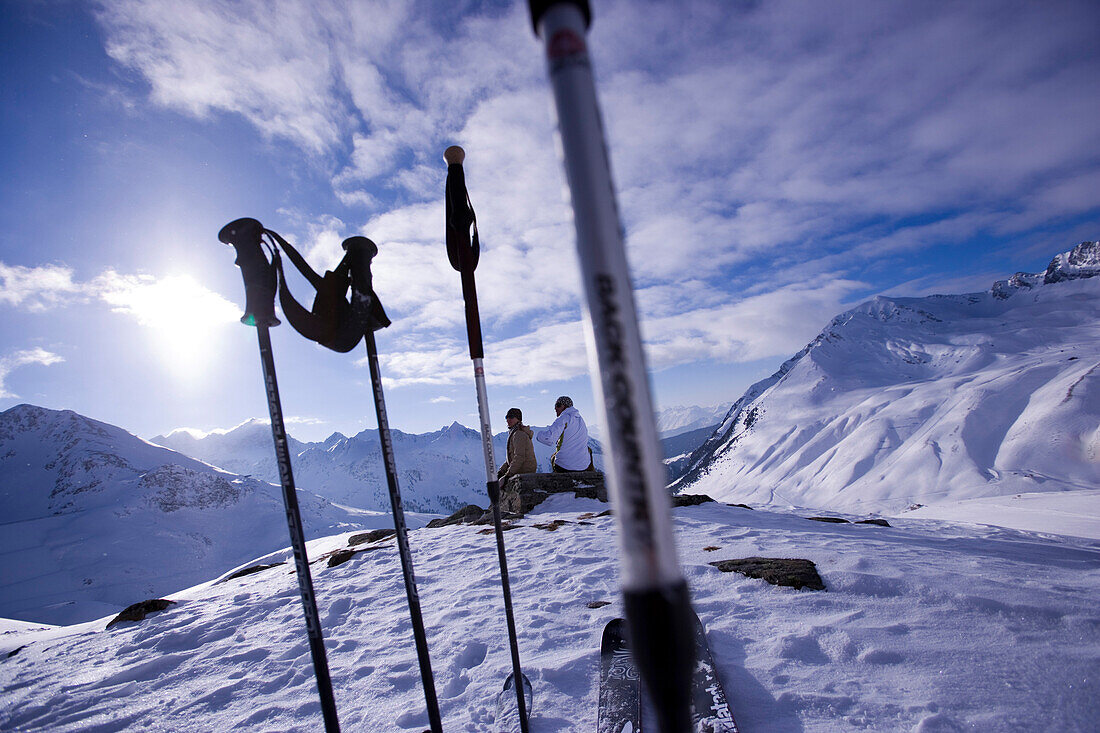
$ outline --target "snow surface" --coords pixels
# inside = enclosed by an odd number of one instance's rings
[[[960,731],[964,730],[1095,731],[1100,712],[1100,543],[1091,540],[916,519],[893,519],[894,527],[813,522],[794,513],[711,504],[674,510],[679,549],[697,610],[705,624],[737,718],[744,731]],[[74,626],[33,630],[24,625],[0,625],[0,731],[230,730],[300,731],[321,729],[321,719],[292,564],[229,581],[206,583],[169,596],[179,603],[140,622],[104,629],[107,619]],[[535,693],[533,732],[593,730],[596,717],[598,645],[604,623],[622,613],[617,590],[613,518],[588,516],[607,507],[599,502],[555,496],[506,533],[521,655]],[[422,731],[427,724],[398,559],[391,540],[332,569],[317,561],[313,571],[341,722],[347,731]],[[495,697],[510,667],[493,536],[476,525],[414,530],[410,535],[445,730],[491,731]],[[829,590],[818,592],[781,588],[708,566],[711,561],[751,556],[807,558],[815,562]],[[313,558],[346,545],[347,534],[310,542]],[[535,526],[565,520],[554,532]],[[612,605],[592,610],[586,604],[602,600]],[[287,551],[260,560],[286,559]]]

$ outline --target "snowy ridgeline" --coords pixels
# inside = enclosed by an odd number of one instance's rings
[[[690,468],[675,486],[688,493],[706,493],[726,501],[895,513],[916,505],[936,505],[935,517],[969,509],[982,513],[980,499],[1046,492],[1055,503],[1054,492],[1093,492],[1100,488],[1100,276],[1100,243],[1087,242],[1055,258],[1044,274],[1019,274],[984,293],[918,298],[876,298],[837,317],[811,344],[737,401],[716,433],[690,457]],[[1044,502],[1035,500],[1028,509],[1039,510]]]
[[[917,520],[893,520],[894,527],[814,522],[795,514],[710,504],[674,510],[678,545],[696,608],[705,624],[738,721],[745,731],[791,732],[1008,730],[1094,732],[1100,715],[1100,543],[1063,537]],[[36,629],[10,622],[0,639],[0,730],[65,732],[95,730],[320,730],[322,723],[292,563],[226,582],[209,583],[168,596],[178,603],[137,623],[123,623],[105,631],[107,618],[75,627]],[[618,599],[612,517],[591,517],[606,505],[558,495],[506,533],[522,663],[534,686],[533,731],[587,731],[595,728],[599,637],[606,621],[623,613]],[[421,732],[428,726],[396,551],[391,539],[337,567],[313,566],[337,705],[345,730]],[[496,695],[510,666],[493,537],[469,525],[412,531],[410,535],[445,730],[491,731]],[[754,556],[804,558],[815,562],[827,591],[795,590],[715,569],[710,562]],[[348,545],[345,534],[310,543],[311,558]],[[256,559],[268,563],[289,558],[285,552]]]
[[[485,505],[485,480],[483,450],[480,433],[456,422],[438,431],[416,435],[391,429],[399,483],[406,508],[413,511],[450,513],[467,504]],[[338,503],[370,510],[389,511],[389,497],[377,430],[365,430],[350,438],[337,432],[323,442],[307,443],[288,438],[297,485]],[[229,431],[212,433],[199,437],[184,429],[153,438],[153,442],[232,472],[278,483],[279,479],[268,422],[252,420]],[[657,415],[667,458],[672,459],[697,449],[730,408],[729,403],[708,407],[669,407]],[[550,457],[555,448],[533,441],[540,472],[551,470]],[[497,463],[505,461],[507,432],[495,434],[493,444]],[[602,445],[594,438],[590,440],[597,469],[603,469]],[[669,467],[674,472],[679,463]]]
[[[456,422],[438,431],[418,435],[390,430],[403,503],[407,510],[448,514],[468,504],[486,505],[484,452],[480,433]],[[368,510],[388,511],[390,507],[386,474],[377,430],[365,430],[350,438],[337,432],[321,443],[308,443],[289,439],[295,483],[336,503]],[[153,442],[229,471],[275,483],[280,482],[269,423],[253,420],[225,433],[212,433],[200,438],[182,430],[153,438]],[[552,447],[533,442],[540,470],[549,472]],[[494,453],[499,464],[505,460],[507,432],[494,435]],[[597,467],[602,469],[603,457],[598,441],[590,441]]]

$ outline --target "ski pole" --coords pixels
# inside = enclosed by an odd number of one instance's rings
[[[504,603],[520,723],[522,733],[528,733],[526,704],[507,564],[499,501],[499,483],[496,473],[483,364],[483,346],[474,273],[479,257],[479,245],[474,214],[465,184],[463,164],[465,153],[460,146],[450,146],[443,154],[448,167],[446,186],[446,242],[449,259],[454,269],[460,272],[463,292],[470,355],[473,363],[487,480],[487,490],[493,515]]]
[[[391,436],[383,391],[374,330],[381,326],[375,321],[369,324],[365,332],[366,347],[380,439],[399,553],[430,725],[433,733],[442,733],[442,725],[428,650],[424,623],[415,578],[398,480]],[[366,237],[356,236],[344,240],[343,248],[349,254],[353,305],[366,311],[376,311],[376,304],[369,302],[376,299],[372,286],[371,261],[378,251],[377,246]]]
[[[649,692],[662,732],[677,733],[691,730],[690,682],[695,652],[688,587],[677,562],[666,483],[626,255],[586,39],[591,13],[588,0],[528,0],[534,29],[545,45],[549,76],[554,95],[565,172],[574,213],[576,242],[586,297],[585,309],[593,387],[607,429],[608,475],[610,493],[619,530],[620,567],[624,606],[639,670]]]
[[[240,266],[246,292],[246,308],[241,322],[256,327],[272,430],[295,566],[306,623],[311,654],[327,733],[339,733],[339,723],[308,560],[300,511],[297,499],[275,370],[269,328],[280,324],[273,311],[277,280],[274,261],[269,263],[261,248],[262,226],[256,219],[242,218],[227,224],[219,233],[219,240],[234,247],[237,254],[236,264]]]

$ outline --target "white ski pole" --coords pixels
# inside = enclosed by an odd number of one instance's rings
[[[564,167],[571,197],[586,303],[587,338],[593,388],[606,430],[607,471],[610,493],[619,530],[620,568],[624,607],[636,661],[664,733],[691,731],[690,682],[694,658],[694,641],[688,588],[678,564],[673,535],[667,481],[655,421],[622,232],[586,40],[591,13],[587,0],[529,0],[532,22],[544,45],[557,113]]]

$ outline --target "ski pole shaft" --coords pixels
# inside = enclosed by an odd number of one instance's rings
[[[405,591],[420,670],[420,678],[432,733],[442,733],[443,727],[439,712],[439,701],[436,696],[436,681],[431,670],[431,659],[428,655],[428,637],[423,626],[423,615],[420,610],[420,595],[417,591],[416,577],[412,571],[412,551],[409,547],[408,530],[405,524],[405,509],[401,504],[401,492],[397,480],[397,462],[394,457],[393,437],[389,432],[389,418],[386,412],[386,398],[382,391],[382,371],[378,365],[378,349],[374,339],[374,325],[370,324],[365,331],[367,365],[371,372],[371,388],[374,393],[374,414],[378,421],[378,439],[382,445],[382,456],[386,471],[386,484],[389,490],[389,504],[394,516],[394,528],[397,534],[397,550],[401,564],[401,573],[405,580]],[[371,260],[377,251],[374,242],[363,237],[344,239],[344,248],[351,254],[352,298],[372,298],[374,292],[371,286]]]
[[[269,330],[268,326],[258,326],[257,331],[264,378],[288,525],[299,587],[308,633],[310,649],[327,733],[339,733],[339,726],[331,681],[307,554],[305,540],[293,476],[275,372]]]
[[[608,481],[619,530],[620,568],[624,605],[640,673],[649,691],[663,732],[674,733],[691,730],[690,677],[694,652],[688,589],[677,562],[662,454],[656,428],[632,288],[586,38],[591,12],[586,0],[528,0],[533,24],[544,43],[557,114],[564,167],[574,213],[577,248],[586,298],[586,323],[590,327],[589,356],[593,366],[593,389],[607,429]]]
[[[461,275],[470,353],[473,365],[487,480],[487,491],[492,509],[507,627],[521,729],[521,733],[528,733],[527,711],[512,599],[499,501],[500,490],[493,453],[492,436],[483,362],[483,347],[474,273],[479,256],[477,239],[471,239],[470,228],[475,227],[472,209],[469,205],[462,164],[466,155],[459,146],[451,146],[443,154],[448,166],[446,189],[447,237],[448,254],[452,264]]]
[[[307,630],[312,660],[327,733],[339,733],[339,724],[313,584],[309,568],[305,539],[292,471],[268,327],[280,324],[274,313],[274,299],[277,284],[275,266],[264,256],[261,244],[263,227],[256,219],[242,218],[227,224],[219,233],[219,240],[235,247],[246,291],[246,309],[241,321],[246,324],[256,326],[262,370],[287,521]]]

